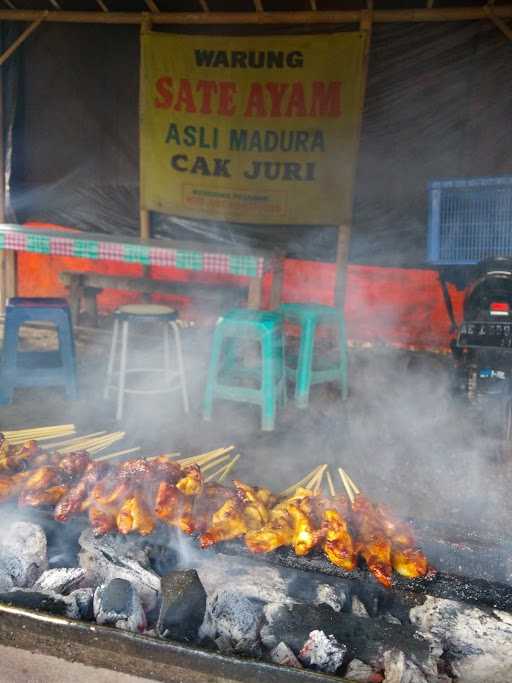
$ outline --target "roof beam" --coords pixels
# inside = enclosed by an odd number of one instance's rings
[[[0,56],[0,66],[2,66],[7,60],[18,48],[38,27],[45,19],[48,15],[48,11],[44,11],[39,18],[31,23],[13,42]]]
[[[313,24],[328,24],[359,23],[361,19],[361,10],[323,11],[217,12],[161,12],[153,14],[151,18],[154,24],[197,25],[205,24],[214,25],[239,25],[256,24],[260,25]],[[489,15],[484,6],[472,6],[468,7],[443,7],[385,10],[379,9],[373,11],[373,23],[445,22],[450,22],[487,19]],[[144,13],[134,12],[107,12],[49,11],[45,19],[47,22],[67,23],[114,24],[137,25],[143,22]],[[44,12],[27,10],[0,10],[0,21],[14,21],[29,22],[36,21],[44,16]],[[507,5],[496,5],[493,9],[493,16],[503,19],[512,18],[512,4]]]
[[[512,28],[500,17],[496,15],[496,7],[494,6],[486,5],[485,8],[486,12],[490,19],[501,32],[507,37],[509,41],[512,41]]]
[[[160,11],[154,0],[145,0],[145,3],[149,10],[153,13],[159,13]]]

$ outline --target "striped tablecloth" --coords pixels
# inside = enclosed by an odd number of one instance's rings
[[[110,236],[79,232],[73,233],[64,233],[42,230],[16,225],[2,224],[0,228],[0,249],[4,249],[60,256],[80,257],[95,260],[106,260],[157,266],[172,266],[188,270],[256,277],[262,277],[265,270],[266,260],[264,256],[216,251],[208,251],[208,244],[202,249],[166,245],[158,240],[148,240],[144,242],[131,239],[116,239]]]

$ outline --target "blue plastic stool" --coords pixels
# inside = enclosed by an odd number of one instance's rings
[[[286,376],[295,381],[295,403],[300,408],[306,408],[308,404],[311,385],[320,383],[336,381],[340,383],[342,397],[344,401],[348,394],[348,351],[343,312],[335,308],[319,304],[292,303],[280,305],[280,310],[286,322],[299,325],[300,329],[300,340],[299,353],[296,364],[293,368],[287,358]],[[337,329],[339,345],[339,357],[338,362],[314,369],[314,341],[318,326],[326,326]]]
[[[66,395],[70,399],[78,398],[75,348],[69,307],[65,299],[16,297],[9,299],[6,305],[3,350],[0,383],[0,404],[11,403],[14,389],[18,387],[33,387],[64,386]],[[22,352],[17,349],[19,329],[23,324],[34,321],[49,322],[56,326],[59,340],[59,350],[55,351]]]
[[[284,334],[283,319],[280,313],[245,309],[234,309],[218,320],[213,336],[212,349],[203,406],[203,417],[207,420],[212,419],[214,399],[219,398],[259,405],[261,409],[261,427],[265,432],[274,430],[278,399],[283,406],[286,402],[286,382],[284,362]],[[238,340],[248,340],[259,341],[261,345],[261,364],[253,369],[245,368],[236,362],[235,346]],[[260,379],[260,388],[253,388],[240,385],[240,381],[248,377]]]

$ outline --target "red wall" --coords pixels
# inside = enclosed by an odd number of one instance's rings
[[[435,271],[350,265],[348,270],[346,315],[349,340],[361,343],[378,343],[409,347],[446,350],[449,342],[449,322],[437,276]],[[65,295],[66,291],[58,279],[61,270],[78,270],[137,276],[142,275],[142,266],[108,261],[91,261],[83,258],[48,256],[22,252],[18,257],[18,292],[20,296],[34,295],[45,296]],[[287,259],[284,270],[283,302],[305,301],[332,304],[335,278],[335,265]],[[151,276],[156,279],[213,281],[217,280],[243,282],[246,278],[199,273],[168,267],[151,267]],[[139,294],[114,290],[104,290],[98,299],[101,312],[110,312],[123,303],[138,301]],[[456,315],[460,314],[463,294],[453,289],[451,293]],[[186,317],[194,317],[193,307],[182,297],[180,311]],[[264,280],[264,298],[268,302],[271,279],[267,273]],[[40,223],[29,223],[33,226],[56,228]],[[155,296],[155,300],[166,301],[169,297]]]

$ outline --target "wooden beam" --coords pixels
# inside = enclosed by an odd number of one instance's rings
[[[485,8],[487,14],[490,19],[495,25],[504,35],[508,40],[512,41],[512,28],[502,19],[495,14],[496,7],[491,7],[488,3]]]
[[[160,11],[154,0],[145,0],[145,3],[149,10],[153,13],[159,13]]]
[[[345,308],[346,280],[349,256],[352,222],[353,198],[345,220],[339,225],[337,238],[336,263],[335,305],[342,310]],[[360,112],[357,136],[357,145],[354,157],[354,165],[352,183],[352,194],[355,183],[361,135],[368,70],[369,57],[372,34],[374,13],[371,9],[361,12],[360,30],[365,34],[365,41],[362,67],[361,90],[359,100],[359,108]]]
[[[160,12],[152,15],[153,24],[198,25],[246,25],[250,24],[265,25],[343,24],[348,23],[360,24],[363,10],[282,12],[280,11],[250,12]],[[480,20],[489,18],[484,6],[469,6],[467,7],[444,7],[397,9],[387,10],[379,9],[373,11],[373,23],[381,23],[451,22]],[[46,22],[65,23],[115,24],[137,25],[142,23],[144,14],[139,12],[109,12],[49,11]],[[44,13],[40,11],[24,10],[0,10],[0,21],[13,21],[28,22],[37,21]],[[512,4],[494,6],[494,16],[504,19],[512,18]]]
[[[0,57],[0,66],[2,66],[7,60],[16,50],[36,29],[45,19],[48,14],[47,10],[41,17],[34,21],[23,31],[3,53]]]
[[[139,53],[140,53],[139,76],[139,194],[140,238],[145,240],[151,238],[151,222],[150,213],[143,204],[142,198],[143,178],[142,147],[142,114],[144,106],[144,86],[145,82],[143,69],[142,52],[142,41]],[[140,27],[141,40],[142,36],[151,32],[153,15],[145,12],[143,21]]]

